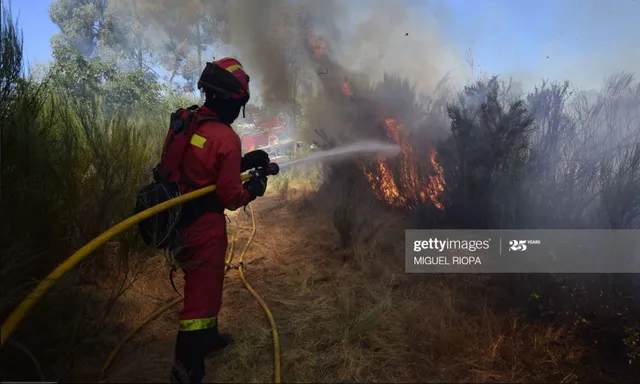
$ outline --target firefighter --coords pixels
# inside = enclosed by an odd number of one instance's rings
[[[205,93],[205,102],[197,114],[215,116],[214,120],[204,121],[197,131],[197,140],[192,139],[183,159],[182,171],[186,179],[201,185],[216,184],[215,198],[218,209],[209,209],[203,206],[198,218],[181,231],[183,248],[177,255],[183,266],[185,286],[183,307],[179,315],[179,329],[176,342],[174,363],[171,374],[171,382],[201,383],[205,373],[205,358],[214,351],[228,346],[233,340],[231,335],[218,333],[218,315],[221,305],[225,264],[225,255],[228,244],[224,209],[235,210],[264,195],[267,185],[267,179],[250,179],[243,184],[240,173],[252,168],[269,165],[269,156],[263,151],[254,151],[242,156],[241,140],[230,126],[240,115],[249,99],[249,77],[236,59],[225,58],[208,64],[199,78],[198,87]],[[190,192],[190,185],[180,185],[185,192]]]

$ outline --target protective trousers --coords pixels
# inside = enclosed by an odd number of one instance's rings
[[[205,373],[205,358],[216,349],[224,347],[231,342],[230,337],[218,334],[217,318],[221,305],[224,277],[227,241],[225,215],[218,213],[206,213],[182,232],[184,249],[177,255],[185,273],[184,298],[183,307],[179,315],[179,332],[176,340],[175,361],[172,371],[172,382],[180,382],[201,383]]]

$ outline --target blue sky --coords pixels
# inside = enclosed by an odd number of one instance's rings
[[[640,66],[640,0],[426,0],[443,8],[440,26],[447,39],[459,49],[462,58],[466,49],[471,48],[476,67],[487,73],[513,75],[517,78],[535,81],[543,77],[569,79],[588,87],[597,86],[602,77],[621,70],[636,71]],[[49,19],[47,11],[51,0],[10,0],[14,16],[18,18],[24,34],[25,55],[31,64],[47,61],[50,57],[49,39],[58,29]]]
[[[52,0],[9,0],[14,18],[18,18],[19,24],[21,26],[24,39],[25,58],[32,64],[36,62],[44,62],[50,60],[51,56],[51,50],[49,45],[49,41],[52,35],[59,31],[56,25],[51,22],[48,13],[48,7]]]
[[[471,47],[476,64],[489,73],[500,73],[526,77],[549,77],[562,79],[567,78],[583,84],[592,86],[601,81],[601,77],[622,70],[637,72],[640,67],[640,0],[435,0],[447,5],[450,13],[442,27],[448,37],[461,47]]]

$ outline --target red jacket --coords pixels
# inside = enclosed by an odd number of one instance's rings
[[[220,205],[226,209],[233,210],[246,205],[250,202],[250,195],[242,185],[241,174],[241,162],[242,154],[240,137],[234,132],[232,128],[220,122],[211,120],[203,122],[192,139],[191,143],[187,149],[182,163],[183,173],[187,178],[202,186],[216,184],[215,194]],[[185,193],[193,191],[193,188],[185,184],[179,185]],[[200,113],[216,115],[203,105],[200,109]]]

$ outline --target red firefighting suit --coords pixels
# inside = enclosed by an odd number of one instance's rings
[[[193,136],[182,160],[181,177],[184,181],[180,183],[181,191],[187,193],[200,186],[216,184],[216,191],[195,205],[186,203],[183,208],[185,228],[181,229],[182,249],[177,255],[185,273],[184,304],[179,316],[180,329],[176,341],[175,359],[170,381],[180,383],[186,382],[201,383],[205,374],[205,359],[211,352],[229,345],[232,341],[231,335],[218,333],[217,318],[221,304],[227,243],[224,209],[234,210],[263,195],[267,184],[266,178],[252,178],[242,184],[240,172],[256,167],[265,166],[270,162],[265,151],[256,151],[251,155],[241,156],[241,140],[229,125],[237,118],[249,99],[249,77],[238,60],[231,58],[225,58],[207,64],[198,82],[198,88],[205,92],[205,104],[198,113],[199,128]],[[207,115],[215,117],[220,120],[202,120]]]
[[[180,331],[193,331],[215,327],[221,304],[224,277],[226,248],[228,244],[226,229],[226,219],[223,213],[213,212],[206,212],[182,232],[184,250],[181,251],[179,258],[186,261],[184,295],[184,304],[179,316]],[[251,198],[247,190],[243,187],[241,177],[241,139],[229,126],[217,121],[204,121],[194,136],[183,160],[183,174],[198,185],[207,185],[216,184],[215,196],[218,204],[225,209],[234,210],[249,203]],[[214,114],[203,105],[200,113],[207,114]],[[181,186],[186,193],[194,189],[185,184]]]

